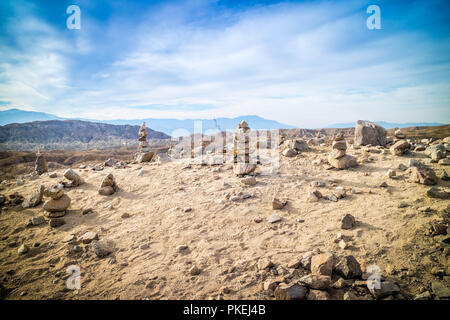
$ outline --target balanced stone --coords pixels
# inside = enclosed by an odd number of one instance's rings
[[[333,167],[339,169],[346,169],[352,167],[356,167],[358,164],[356,160],[353,156],[347,155],[346,154],[347,145],[342,132],[339,132],[334,139],[332,146],[332,150],[328,157],[328,163]]]
[[[138,140],[139,142],[138,151],[135,155],[135,160],[137,163],[150,162],[153,158],[155,154],[155,153],[150,151],[148,142],[147,141],[148,131],[147,133],[145,121],[144,121],[139,130],[139,136]]]
[[[64,173],[64,177],[71,181],[73,186],[75,187],[80,185],[84,182],[83,181],[79,175],[73,170],[69,168]]]
[[[62,184],[52,185],[51,187],[44,190],[44,195],[45,197],[49,197],[55,200],[60,199],[64,194],[63,186]]]
[[[64,194],[58,199],[51,199],[45,202],[43,208],[45,211],[50,212],[62,212],[66,210],[70,205],[71,201],[70,197],[65,194]]]

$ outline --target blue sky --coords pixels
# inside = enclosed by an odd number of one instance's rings
[[[396,122],[450,122],[450,5],[448,1],[193,1],[35,1],[7,0],[0,3],[0,110],[15,108],[53,113],[59,116],[101,119],[170,118],[201,118],[230,117],[253,114],[300,127],[319,127],[338,122],[350,122],[359,119]],[[66,8],[73,3],[81,8],[81,30],[66,29]],[[381,10],[381,30],[369,30],[366,26],[367,6],[377,4]]]

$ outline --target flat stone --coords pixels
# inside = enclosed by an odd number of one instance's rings
[[[312,274],[321,275],[331,276],[334,265],[334,258],[333,254],[329,253],[324,253],[322,254],[314,255],[311,259],[311,272]]]
[[[36,226],[41,224],[45,223],[45,221],[44,216],[39,216],[31,218],[31,221],[32,225]]]
[[[279,210],[283,208],[287,203],[287,201],[282,201],[276,198],[275,197],[272,201],[272,208],[276,210]]]
[[[351,255],[340,258],[334,268],[335,271],[346,279],[361,277],[362,273],[362,271],[360,265],[356,259],[352,256]]]
[[[65,224],[65,222],[64,218],[51,218],[50,220],[49,218],[49,223],[50,227],[58,227]]]
[[[308,296],[307,295],[307,300],[329,300],[331,299],[329,293],[325,291],[317,290],[310,290]]]
[[[281,221],[281,217],[277,214],[272,214],[270,217],[269,216],[267,221],[270,223],[275,223]]]
[[[55,200],[53,198],[49,200],[44,203],[43,209],[48,212],[57,212],[64,211],[70,206],[71,200],[69,196],[65,194],[63,194],[60,198]]]
[[[89,231],[85,233],[78,239],[83,243],[86,244],[88,244],[94,240],[98,240],[98,237],[97,233],[90,231]]]
[[[346,214],[342,220],[341,223],[341,229],[348,230],[346,229],[351,229],[355,226],[356,222],[355,218],[350,214]]]
[[[433,281],[431,286],[433,294],[439,297],[440,298],[449,298],[450,296],[450,287],[442,283],[435,281]]]
[[[287,284],[281,283],[283,284],[278,285],[274,292],[274,295],[277,300],[302,300],[306,297],[307,290],[306,288],[300,285],[295,283],[293,284]]]
[[[331,283],[331,278],[330,276],[309,274],[311,275],[302,276],[299,280],[300,284],[314,289],[324,290],[329,288]]]
[[[396,293],[400,292],[400,288],[395,284],[389,281],[383,281],[385,282],[380,282],[380,285],[378,289],[376,283],[369,287],[368,285],[368,288],[370,292],[375,298],[380,299],[390,295],[396,294]]]
[[[101,195],[108,196],[114,194],[115,191],[114,191],[113,187],[109,186],[105,186],[105,187],[100,188],[98,192]]]

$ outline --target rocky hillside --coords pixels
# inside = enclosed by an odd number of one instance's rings
[[[114,147],[137,143],[139,126],[123,125],[114,125],[75,120],[51,120],[49,121],[38,121],[19,124],[18,123],[0,126],[0,149],[5,150],[26,150],[35,149],[40,146],[46,149],[72,149],[101,148]],[[149,128],[149,139],[167,139],[171,137],[164,133],[153,130]]]

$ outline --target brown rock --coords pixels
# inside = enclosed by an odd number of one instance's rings
[[[360,265],[356,259],[353,256],[349,255],[351,256],[347,256],[340,258],[334,269],[337,273],[341,275],[345,278],[348,279],[359,277],[362,275],[362,271]]]
[[[311,273],[317,275],[322,275],[331,276],[334,265],[334,258],[333,254],[329,253],[322,253],[324,254],[314,255],[311,259]]]
[[[293,284],[286,284],[282,283],[275,289],[274,294],[274,295],[277,300],[302,300],[306,297],[307,290],[306,288],[295,283]]]
[[[56,199],[51,199],[45,202],[43,208],[45,211],[50,212],[57,212],[64,211],[70,206],[71,200],[69,196],[65,194],[63,194],[61,198],[54,200]]]

